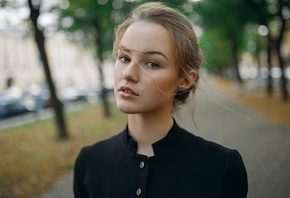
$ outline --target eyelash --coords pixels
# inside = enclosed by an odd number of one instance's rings
[[[150,68],[155,69],[160,67],[158,63],[156,61],[150,60],[144,65],[146,65]],[[131,61],[131,57],[130,59],[127,55],[121,55],[120,54],[119,59],[122,63],[127,63]],[[148,64],[153,64],[154,66],[151,65],[151,66]]]

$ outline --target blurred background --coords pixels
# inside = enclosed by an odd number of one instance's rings
[[[81,146],[106,137],[122,128],[126,122],[125,116],[116,111],[113,101],[113,77],[114,55],[111,54],[115,27],[125,19],[133,8],[147,1],[137,0],[49,0],[0,0],[0,157],[0,197],[31,197],[40,195],[55,184],[55,180],[72,168],[75,157]],[[231,92],[260,96],[260,102],[266,99],[279,101],[279,109],[289,109],[290,73],[290,0],[173,0],[165,3],[180,10],[191,20],[204,54],[204,60],[201,70],[205,77],[217,79],[222,86],[232,85]],[[289,115],[287,111],[282,119],[284,124],[290,123]],[[101,129],[104,133],[95,133]],[[265,104],[260,110],[266,109]]]

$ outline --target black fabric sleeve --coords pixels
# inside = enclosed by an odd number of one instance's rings
[[[85,182],[84,175],[85,175],[84,170],[85,172],[84,165],[84,149],[82,149],[78,156],[77,156],[74,167],[73,187],[73,189],[75,198],[86,198]]]
[[[241,156],[237,150],[233,150],[230,155],[223,181],[223,183],[221,197],[226,198],[245,198],[247,197],[248,189],[247,172]]]

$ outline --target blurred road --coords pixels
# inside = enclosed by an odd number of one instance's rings
[[[290,198],[290,130],[286,128],[271,123],[257,113],[246,107],[234,101],[225,93],[220,89],[204,84],[197,93],[196,102],[190,103],[182,109],[176,119],[180,125],[197,135],[209,140],[214,141],[228,147],[237,149],[241,153],[248,172],[249,189],[248,198]],[[45,194],[40,198],[69,198],[73,197],[72,190],[72,173],[68,173],[57,185],[55,188]],[[191,105],[195,106],[195,122],[197,127],[193,124],[192,111]]]

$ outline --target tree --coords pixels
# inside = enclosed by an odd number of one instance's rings
[[[204,63],[209,70],[222,76],[227,69],[229,67],[226,67],[232,63],[232,58],[228,55],[231,54],[230,46],[230,42],[224,42],[228,39],[223,37],[225,37],[224,33],[217,29],[213,29],[215,30],[208,31],[204,31],[203,35],[200,39],[201,48],[203,49]],[[211,54],[214,52],[214,55]]]
[[[65,139],[69,137],[67,130],[64,118],[63,117],[63,113],[62,106],[57,97],[53,81],[51,75],[48,60],[46,55],[45,46],[45,37],[44,37],[42,29],[39,27],[38,23],[38,19],[40,14],[41,0],[37,1],[30,0],[26,1],[10,0],[0,0],[0,7],[2,8],[15,9],[19,9],[25,7],[27,7],[27,3],[30,10],[30,14],[29,18],[33,25],[33,29],[35,34],[35,41],[37,45],[39,51],[40,57],[42,61],[47,82],[49,86],[53,108],[55,112],[55,116],[57,128],[58,132],[57,135],[59,139]],[[26,19],[22,20],[26,22]]]
[[[256,22],[261,25],[264,25],[268,30],[267,38],[268,44],[267,43],[268,61],[268,67],[270,72],[272,65],[272,52],[275,51],[277,55],[280,68],[282,72],[281,79],[281,90],[284,102],[289,100],[287,86],[287,80],[284,73],[285,65],[281,52],[281,47],[284,37],[285,33],[289,27],[287,24],[289,25],[289,18],[290,20],[289,14],[287,15],[285,11],[290,10],[290,3],[286,0],[267,1],[263,0],[246,0],[247,4],[251,11],[255,14],[256,18]],[[271,75],[267,75],[269,76],[268,83],[268,93],[271,94],[272,92],[272,80]]]
[[[195,10],[202,16],[203,20],[202,25],[206,32],[218,32],[214,39],[220,40],[219,43],[228,44],[224,45],[229,47],[231,63],[236,71],[236,75],[238,82],[242,82],[238,67],[241,51],[242,53],[243,46],[244,28],[250,16],[245,16],[243,9],[245,6],[243,2],[239,0],[229,1],[223,0],[219,1],[209,0],[203,0]],[[222,57],[226,60],[229,58],[227,53],[227,55]],[[222,65],[223,68],[229,65]],[[227,49],[223,49],[224,51],[229,50]],[[211,41],[217,43],[217,42],[213,40]],[[217,49],[220,46],[216,46]],[[209,35],[208,33],[204,36]]]
[[[58,138],[63,139],[64,139],[68,138],[68,134],[64,118],[63,117],[63,113],[62,106],[60,102],[57,97],[54,84],[51,76],[48,59],[47,58],[45,48],[45,38],[43,34],[43,31],[39,28],[38,23],[38,18],[40,14],[40,11],[41,1],[37,2],[39,3],[33,3],[33,1],[32,0],[28,0],[28,4],[31,12],[30,13],[30,18],[32,22],[34,29],[35,37],[35,41],[37,45],[43,65],[45,73],[49,87],[51,95],[51,98],[53,106],[55,113],[56,122],[58,127]]]

